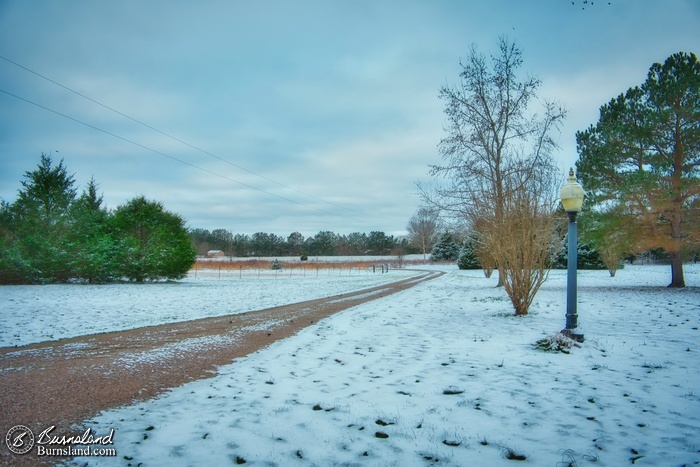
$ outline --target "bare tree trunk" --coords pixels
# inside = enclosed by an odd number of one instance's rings
[[[499,268],[498,271],[498,282],[496,286],[497,287],[503,287],[505,283],[504,280],[505,275],[506,273],[504,272],[506,271],[501,268]]]
[[[685,287],[682,253],[679,251],[675,252],[669,252],[671,260],[672,280],[668,287],[673,288],[681,288]]]

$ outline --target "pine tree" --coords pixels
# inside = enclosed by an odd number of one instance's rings
[[[33,269],[32,265],[23,257],[16,238],[13,211],[10,204],[2,200],[0,203],[0,284],[9,284],[33,282],[37,280],[37,271]]]
[[[71,268],[77,278],[84,279],[89,283],[98,282],[104,282],[110,279],[114,267],[112,260],[115,254],[115,243],[114,238],[109,228],[109,214],[102,206],[103,197],[98,195],[98,186],[94,179],[91,179],[83,193],[73,204],[72,209],[73,226],[69,235],[73,253],[71,260]]]
[[[460,248],[458,244],[453,240],[452,235],[445,231],[440,237],[438,241],[433,248],[431,252],[431,261],[456,261],[459,254]]]
[[[608,268],[600,257],[599,253],[591,243],[587,243],[579,242],[577,250],[577,269],[582,270],[604,270]],[[568,242],[565,241],[562,248],[555,259],[553,267],[556,269],[567,269],[568,261]]]
[[[482,269],[482,265],[476,256],[474,251],[475,249],[475,243],[473,239],[469,238],[463,245],[460,251],[457,261],[458,268],[463,270],[467,270]]]
[[[17,258],[20,263],[27,265],[33,277],[43,282],[64,281],[74,275],[70,268],[70,261],[73,253],[68,237],[72,224],[70,213],[70,207],[76,195],[73,176],[69,174],[62,160],[55,167],[51,156],[42,153],[40,163],[35,171],[25,172],[25,180],[21,182],[22,187],[18,193],[18,200],[11,206],[14,231],[14,243],[15,251],[21,259]]]
[[[652,65],[643,84],[628,90],[601,107],[598,124],[576,134],[579,157],[576,166],[587,191],[588,204],[595,209],[610,209],[621,218],[616,229],[624,237],[633,239],[636,252],[662,247],[669,255],[671,263],[671,287],[684,287],[683,252],[700,241],[700,226],[696,209],[700,200],[700,62],[695,54],[679,52],[668,57],[665,62]]]

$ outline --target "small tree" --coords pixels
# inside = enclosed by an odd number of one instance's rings
[[[546,279],[552,263],[552,246],[560,241],[556,236],[555,224],[559,218],[556,214],[558,180],[556,168],[545,161],[534,173],[528,170],[514,173],[506,186],[503,210],[501,217],[484,218],[486,222],[495,226],[485,231],[488,232],[485,244],[489,246],[494,259],[503,273],[504,286],[517,315],[527,314],[537,292]]]

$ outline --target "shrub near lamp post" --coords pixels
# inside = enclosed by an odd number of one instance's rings
[[[584,335],[575,332],[578,325],[577,304],[577,225],[576,218],[582,207],[584,196],[584,191],[581,185],[577,182],[572,168],[569,173],[567,184],[563,186],[560,192],[560,196],[561,202],[568,216],[569,221],[568,226],[568,247],[567,270],[567,294],[566,327],[561,333],[566,336],[578,342],[584,342]]]

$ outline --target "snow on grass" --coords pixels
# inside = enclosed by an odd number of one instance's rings
[[[407,278],[416,272],[396,270],[383,274],[357,270],[344,270],[324,271],[317,275],[311,272],[306,276],[290,276],[272,271],[251,272],[204,270],[192,271],[184,281],[137,284],[117,284],[95,285],[69,284],[0,286],[0,347],[19,345],[84,335],[239,313],[294,303],[353,291]]]
[[[248,465],[509,465],[522,459],[526,465],[687,465],[700,463],[700,268],[690,264],[686,270],[687,289],[667,290],[669,268],[651,266],[626,268],[611,279],[605,270],[579,272],[579,323],[587,341],[565,353],[540,351],[532,344],[559,331],[565,323],[566,283],[564,271],[554,271],[541,289],[529,316],[515,317],[503,290],[494,288],[496,278],[485,279],[480,271],[456,271],[403,292],[346,310],[220,369],[218,376],[186,384],[153,400],[106,412],[86,424],[99,435],[114,427],[117,458],[81,458],[76,461],[93,465],[221,465],[244,463]]]

